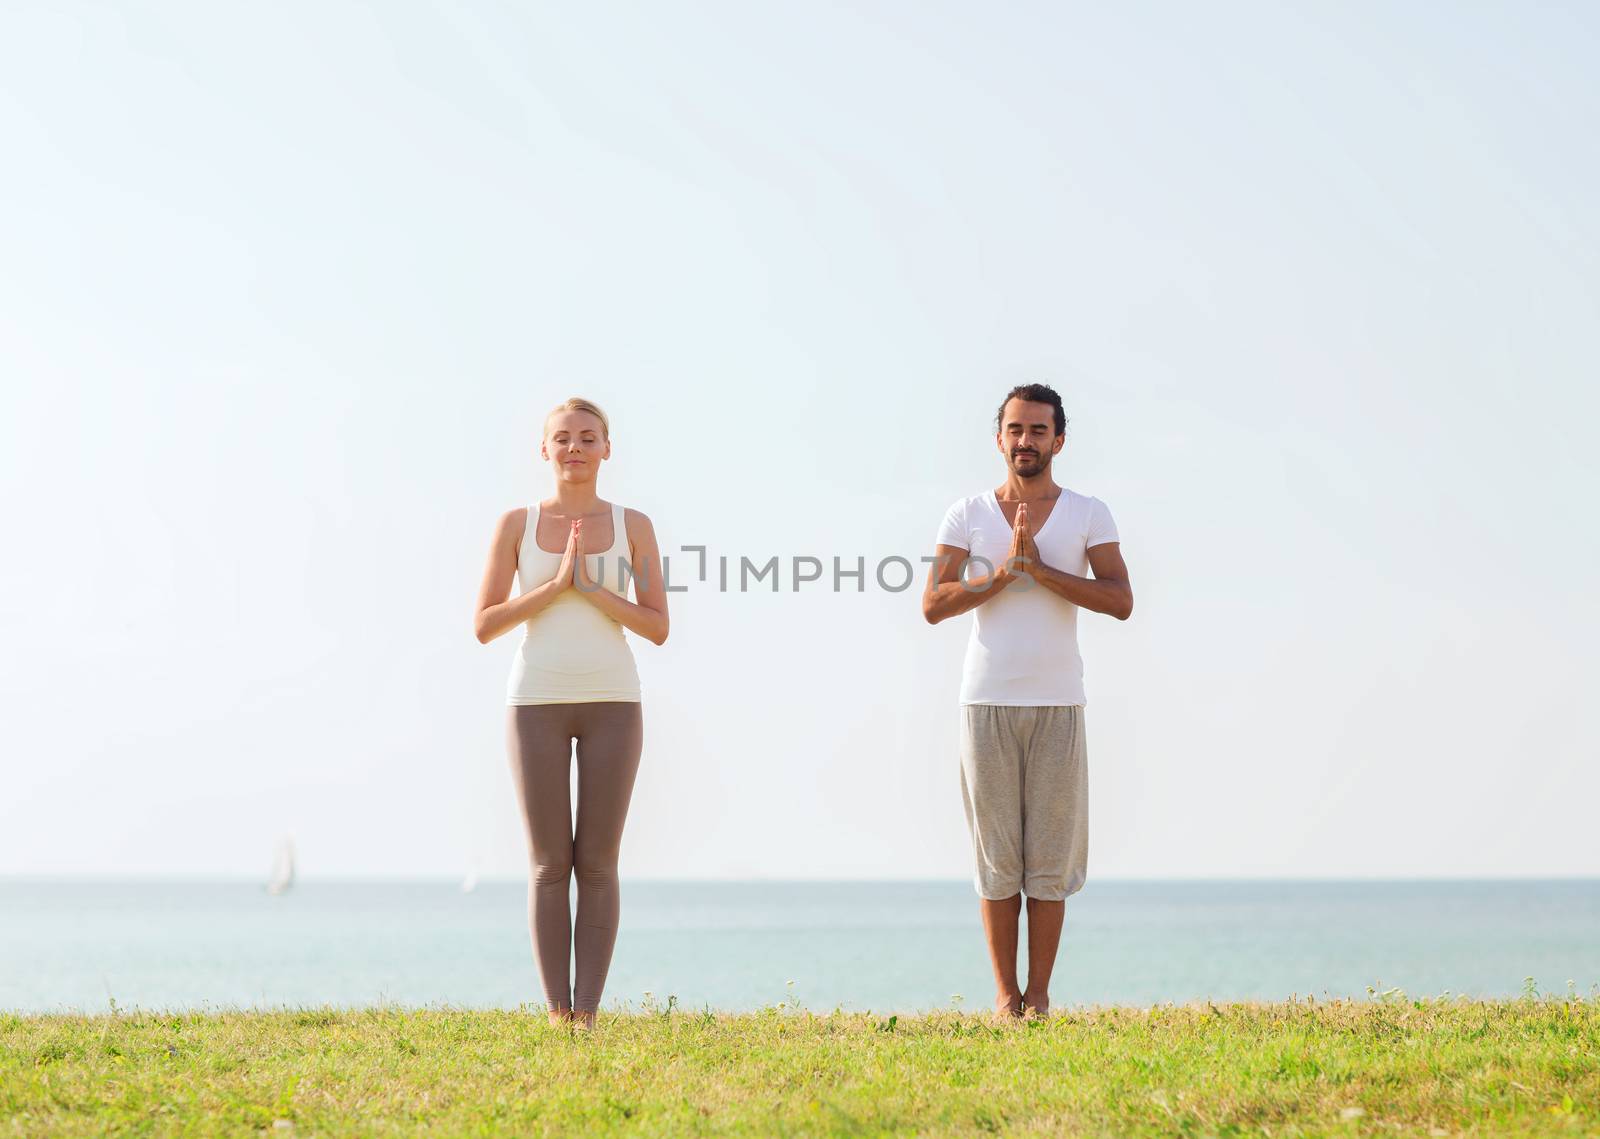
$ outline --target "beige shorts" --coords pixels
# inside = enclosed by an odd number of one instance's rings
[[[1061,900],[1081,889],[1086,879],[1088,820],[1087,768],[1082,706],[1013,706],[970,704],[961,706],[961,777],[964,805],[976,863],[975,886],[980,897],[997,901],[1022,893],[1041,900]]]

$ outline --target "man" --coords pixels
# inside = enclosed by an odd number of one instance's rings
[[[1010,1015],[1046,1014],[1049,1007],[1048,987],[1061,933],[1065,898],[1082,888],[1086,874],[1088,809],[1082,665],[1076,642],[1077,611],[1084,608],[1126,620],[1132,612],[1132,592],[1113,519],[1103,502],[1057,485],[1050,468],[1065,443],[1066,418],[1059,395],[1047,385],[1029,383],[1009,392],[996,417],[996,442],[1008,470],[1001,487],[952,504],[937,534],[936,560],[923,597],[923,614],[931,624],[976,609],[961,684],[961,783],[976,864],[975,883],[997,988],[995,1008]],[[1018,934],[1022,894],[1027,894],[1028,972],[1025,989],[1018,982]]]

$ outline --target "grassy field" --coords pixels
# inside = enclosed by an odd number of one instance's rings
[[[1427,1135],[1600,1135],[1600,1000],[1573,995],[1502,1001],[1414,1000],[1392,993],[1380,1000],[1070,1010],[1029,1022],[1000,1022],[986,1014],[944,1012],[912,1017],[814,1013],[780,1006],[755,1014],[727,1015],[654,1008],[604,1015],[592,1035],[549,1026],[539,1012],[371,1009],[180,1013],[122,1012],[91,1016],[0,1016],[0,1135],[225,1134],[317,1135],[448,1134],[804,1134]]]

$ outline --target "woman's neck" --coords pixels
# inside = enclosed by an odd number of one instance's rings
[[[575,484],[558,483],[553,497],[560,512],[568,517],[589,514],[598,512],[600,501],[593,482]]]

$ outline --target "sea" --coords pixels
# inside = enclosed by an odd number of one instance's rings
[[[532,1008],[543,1002],[528,937],[525,883],[487,880],[466,891],[459,882],[302,881],[278,896],[249,881],[59,881],[0,879],[0,1009],[17,1012],[360,1006]],[[1069,900],[1051,994],[1056,1008],[1302,998],[1501,997],[1533,992],[1600,996],[1600,879],[1480,881],[1096,881]],[[624,880],[621,925],[603,1007],[750,1010],[772,1007],[901,1013],[990,1007],[992,987],[975,895],[968,882],[672,882]]]

